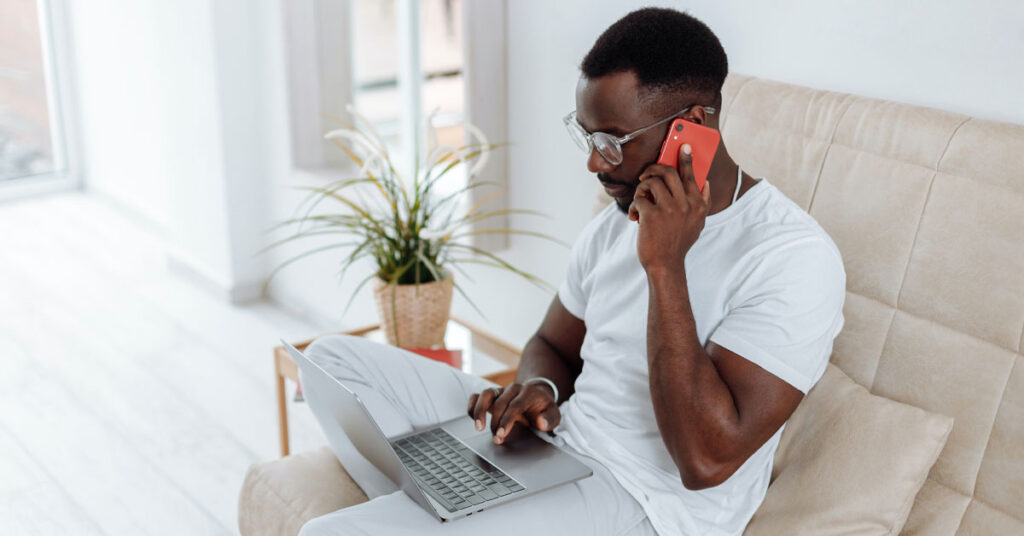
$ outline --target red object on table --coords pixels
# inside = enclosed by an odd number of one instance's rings
[[[458,369],[462,369],[462,354],[461,350],[438,349],[416,348],[407,348],[407,350],[431,359],[445,363]]]

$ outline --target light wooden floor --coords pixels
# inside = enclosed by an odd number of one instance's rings
[[[132,220],[102,201],[83,194],[66,194],[0,205],[0,534],[236,534],[237,493],[248,465],[278,456],[271,350],[279,336],[296,341],[324,331],[293,318],[266,304],[233,308],[166,272],[160,241],[134,225]],[[325,444],[321,433],[305,406],[291,407],[293,452]]]

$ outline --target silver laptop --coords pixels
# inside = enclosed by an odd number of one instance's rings
[[[547,489],[591,476],[592,469],[560,449],[531,433],[521,434],[502,445],[494,445],[489,425],[482,431],[477,431],[470,416],[460,417],[431,427],[395,437],[386,437],[357,395],[291,345],[281,340],[302,371],[303,389],[325,402],[325,413],[313,412],[332,446],[341,444],[339,435],[346,436],[363,456],[416,502],[443,522],[467,516]]]

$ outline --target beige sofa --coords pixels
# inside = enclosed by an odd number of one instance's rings
[[[955,418],[953,430],[918,495],[901,533],[917,535],[988,534],[1024,534],[1024,173],[1024,127],[982,120],[955,113],[805,88],[733,74],[724,87],[722,132],[732,155],[753,175],[766,177],[822,224],[842,251],[847,272],[846,325],[835,344],[832,362],[872,393]],[[327,449],[252,466],[239,499],[241,534],[294,534],[305,520],[366,499]]]

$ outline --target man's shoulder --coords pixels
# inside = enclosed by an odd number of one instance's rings
[[[845,273],[841,253],[832,238],[813,216],[790,199],[780,190],[766,181],[765,190],[743,220],[743,228],[737,237],[737,247],[751,266],[757,265],[764,269],[768,266],[773,266],[777,272],[785,266],[787,272],[814,275],[818,279],[840,280],[845,282]]]
[[[798,205],[772,184],[765,181],[765,191],[758,201],[756,208],[745,221],[745,233],[753,236],[760,241],[771,239],[786,243],[817,241],[838,255],[838,250],[829,234],[810,213]]]

